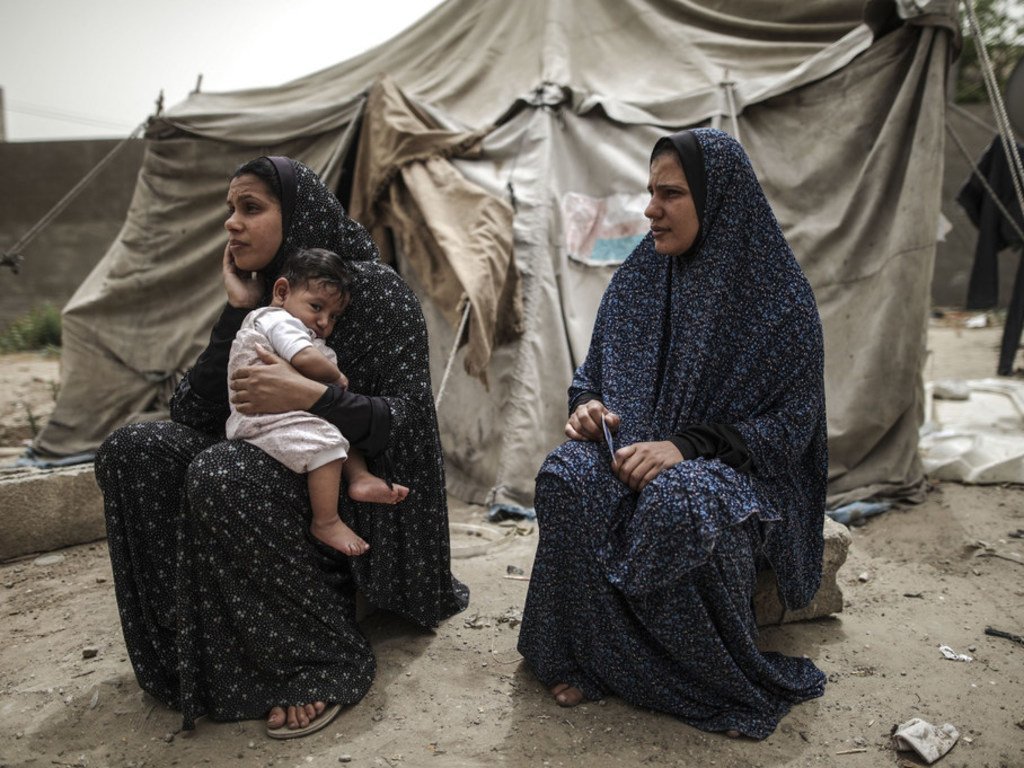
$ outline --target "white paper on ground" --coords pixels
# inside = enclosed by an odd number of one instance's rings
[[[955,744],[959,737],[959,733],[953,725],[947,723],[940,727],[935,726],[920,718],[913,718],[899,726],[893,734],[897,749],[901,751],[913,750],[930,765],[948,752]]]

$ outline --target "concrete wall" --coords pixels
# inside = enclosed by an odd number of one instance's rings
[[[0,266],[0,329],[31,309],[46,302],[62,307],[99,260],[120,231],[133,191],[144,148],[144,140],[130,141],[67,208],[24,249],[22,269],[18,275]],[[118,140],[84,140],[79,141],[23,142],[0,143],[0,252],[6,251],[118,144]]]

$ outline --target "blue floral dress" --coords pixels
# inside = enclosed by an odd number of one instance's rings
[[[703,172],[705,193],[698,244],[680,258],[659,255],[648,236],[614,275],[600,305],[587,358],[573,378],[569,400],[590,391],[621,418],[618,445],[669,439],[695,425],[726,424],[743,439],[753,467],[743,472],[713,457],[688,459],[662,472],[637,495],[613,476],[604,444],[569,441],[554,451],[539,470],[535,500],[541,533],[519,640],[519,650],[544,684],[574,684],[590,699],[612,693],[638,705],[674,714],[687,723],[708,731],[736,730],[753,738],[766,738],[793,703],[822,695],[825,677],[810,660],[760,652],[751,603],[758,567],[769,564],[776,573],[781,596],[790,608],[807,604],[820,583],[827,467],[822,332],[813,294],[780,229],[742,147],[722,131],[693,130],[703,167],[684,167],[688,180]]]

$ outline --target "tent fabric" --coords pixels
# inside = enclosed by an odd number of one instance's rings
[[[379,242],[388,244],[387,229],[395,234],[407,265],[416,272],[425,291],[454,329],[459,325],[464,300],[471,306],[467,351],[463,360],[467,372],[485,381],[492,345],[513,341],[522,331],[521,292],[513,255],[511,206],[464,178],[447,159],[451,157],[480,155],[481,140],[491,127],[469,133],[447,132],[406,98],[389,77],[377,81],[369,92],[356,161],[350,215],[374,233]]]
[[[567,195],[600,199],[641,194],[647,182],[647,157],[658,135],[706,123],[736,132],[815,291],[825,328],[831,501],[842,502],[874,495],[914,495],[922,483],[916,433],[922,418],[922,368],[942,169],[944,90],[952,37],[941,14],[920,17],[897,26],[885,35],[862,23],[862,0],[814,0],[777,6],[745,0],[721,0],[710,6],[689,0],[448,0],[404,33],[359,57],[279,87],[224,94],[195,94],[150,124],[148,146],[131,210],[120,237],[64,311],[74,339],[89,337],[96,349],[66,352],[62,398],[34,447],[59,456],[92,447],[131,414],[160,411],[165,384],[156,381],[188,366],[201,348],[222,301],[219,271],[225,179],[239,162],[261,153],[288,154],[310,165],[372,219],[380,246],[393,242],[396,265],[423,300],[430,334],[433,379],[437,387],[454,339],[453,319],[463,291],[474,305],[470,342],[458,354],[487,377],[451,376],[439,414],[450,492],[467,501],[530,506],[536,468],[562,437],[568,381],[586,351],[597,303],[613,269],[570,259],[563,219]],[[444,198],[450,185],[473,192],[469,211]],[[521,291],[521,322],[505,308],[515,306],[515,286]],[[101,356],[105,362],[99,379],[87,362]]]

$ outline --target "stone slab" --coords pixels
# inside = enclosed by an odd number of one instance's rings
[[[796,610],[787,611],[778,595],[775,573],[771,570],[763,571],[759,574],[753,602],[757,626],[764,626],[818,618],[841,612],[843,608],[843,595],[837,580],[838,571],[846,560],[852,537],[847,528],[826,516],[824,526],[824,548],[822,581],[818,591],[806,607]]]
[[[0,561],[102,539],[106,534],[101,494],[95,480],[93,465],[89,463],[56,469],[7,469],[0,473]]]

